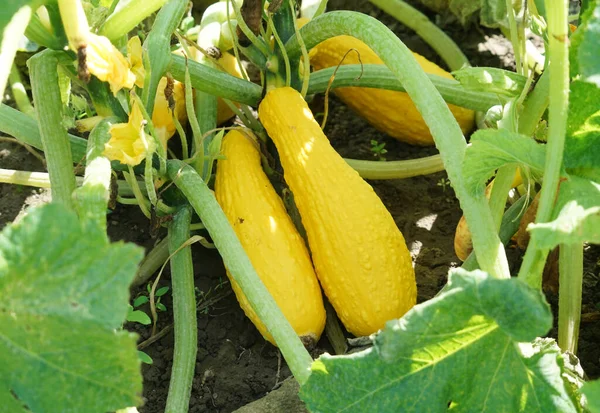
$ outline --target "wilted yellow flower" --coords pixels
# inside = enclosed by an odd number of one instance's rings
[[[134,73],[130,70],[130,66],[127,60],[116,47],[112,44],[108,38],[89,33],[87,37],[87,54],[86,61],[89,72],[101,80],[109,83],[112,93],[115,94],[123,88],[132,88],[136,80]]]
[[[115,124],[111,126],[109,132],[111,136],[110,140],[105,144],[104,155],[111,160],[117,160],[123,164],[135,166],[141,163],[145,159],[147,152],[153,152],[155,148],[154,141],[145,134],[144,129],[144,121],[142,113],[136,101],[134,100],[128,122],[124,123]]]
[[[141,41],[138,36],[133,36],[135,37],[130,38],[127,45],[127,50],[128,60],[131,67],[131,70],[134,74],[136,78],[135,85],[141,88],[144,86],[145,76],[145,70],[143,64],[142,52],[143,52]]]
[[[164,147],[166,147],[167,141],[176,133],[176,128],[173,119],[171,110],[165,93],[165,89],[168,83],[167,77],[163,77],[160,81],[158,85],[152,117],[154,128],[158,136]],[[184,85],[180,82],[173,80],[172,98],[175,103],[174,111],[180,123],[184,124],[187,120],[187,116],[185,104],[185,94]]]

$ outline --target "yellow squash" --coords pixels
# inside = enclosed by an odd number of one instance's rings
[[[325,313],[321,290],[306,246],[287,213],[284,204],[276,193],[261,166],[261,161],[256,142],[248,135],[233,129],[224,138],[222,144],[222,153],[226,158],[218,161],[215,186],[216,197],[234,229],[259,276],[298,335],[302,337],[305,343],[316,343],[320,337],[325,325]],[[228,273],[233,289],[243,310],[266,339],[275,344],[274,340],[251,307],[239,286]]]
[[[316,271],[325,293],[348,331],[357,336],[370,335],[383,327],[386,321],[400,317],[416,303],[416,284],[411,258],[403,237],[391,215],[370,185],[359,176],[332,147],[299,92],[289,87],[271,89],[259,106],[259,117],[278,150],[287,183],[292,191],[306,231]]]
[[[433,138],[421,115],[407,93],[373,88],[345,87],[334,89],[335,94],[348,106],[365,119],[375,128],[401,141],[411,144],[425,146],[434,145]],[[311,65],[317,70],[338,65],[348,50],[355,49],[347,54],[342,64],[384,64],[374,51],[361,41],[351,36],[342,35],[334,37],[323,42],[311,49],[309,53]],[[463,132],[468,133],[475,127],[475,115],[472,110],[449,104],[450,108]],[[435,64],[418,54],[413,52],[414,57],[425,72],[447,78],[453,79],[452,75]],[[360,62],[356,52],[360,53]]]

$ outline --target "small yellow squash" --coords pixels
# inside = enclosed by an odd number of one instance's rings
[[[334,93],[348,106],[370,123],[375,128],[401,141],[411,144],[423,146],[430,146],[435,144],[428,127],[414,104],[407,93],[373,88],[345,87],[334,89]],[[374,51],[361,41],[351,36],[343,35],[331,38],[321,43],[310,50],[309,54],[311,65],[317,70],[338,65],[349,50],[342,64],[384,64]],[[449,104],[450,108],[465,135],[475,127],[475,115],[472,110]],[[452,75],[446,71],[417,53],[413,53],[414,57],[425,72],[447,78],[453,79]],[[356,52],[360,53],[360,61]]]
[[[325,311],[320,287],[306,246],[287,213],[284,204],[275,191],[263,170],[257,144],[249,134],[232,129],[224,138],[222,144],[222,153],[226,159],[218,160],[215,187],[215,194],[218,201],[234,229],[259,276],[294,329],[305,343],[316,343],[322,333],[325,323]],[[251,307],[239,286],[227,271],[234,291],[242,309],[266,339],[276,345],[272,337]]]
[[[384,327],[386,321],[400,317],[416,303],[416,284],[411,258],[403,237],[391,215],[371,186],[358,175],[331,146],[300,93],[289,87],[270,90],[259,106],[259,118],[277,147],[287,183],[292,191],[306,231],[316,271],[325,293],[348,331],[357,336],[369,335]]]

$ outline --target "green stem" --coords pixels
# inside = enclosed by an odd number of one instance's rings
[[[16,105],[19,110],[27,115],[35,118],[35,112],[32,106],[24,86],[17,66],[13,64],[10,72],[9,79],[10,86]]]
[[[108,38],[113,42],[125,35],[139,24],[144,19],[149,16],[165,4],[168,0],[120,0],[115,10],[105,21],[99,30],[99,34]]]
[[[519,117],[519,133],[529,136],[533,134],[540,120],[547,108],[549,103],[550,83],[550,71],[549,68],[543,72],[531,93],[527,97],[524,103],[523,109]]]
[[[503,245],[507,245],[513,236],[517,232],[522,217],[526,211],[525,203],[530,201],[528,196],[523,196],[509,207],[502,218],[500,228],[498,233]],[[479,267],[475,254],[471,253],[463,263],[461,267],[462,268],[468,271],[472,271],[478,269]]]
[[[145,63],[146,70],[150,70],[149,79],[145,82],[142,99],[147,112],[153,114],[154,102],[158,85],[160,80],[168,68],[171,58],[170,40],[173,33],[180,22],[189,4],[188,0],[170,0],[161,8],[157,15],[152,28],[146,40],[144,45],[147,50],[147,54],[149,63],[149,68]]]
[[[451,71],[457,70],[470,65],[469,61],[462,51],[454,41],[425,15],[407,3],[401,0],[370,0],[370,2],[381,9],[404,25],[415,31],[431,48],[435,50],[448,66]]]
[[[76,208],[81,220],[91,224],[90,227],[100,231],[104,235],[106,232],[106,215],[107,206],[110,196],[111,174],[111,165],[109,159],[103,156],[104,147],[110,138],[110,126],[119,119],[114,118],[101,120],[89,134],[87,153],[85,175],[83,185],[74,191],[73,196]]]
[[[378,161],[371,161],[351,159],[344,159],[348,164],[359,173],[359,175],[365,179],[379,180],[396,179],[401,179],[430,174],[444,170],[444,165],[440,155],[435,155],[416,159],[397,161],[388,161],[384,162]]]
[[[505,0],[505,6],[507,9],[508,20],[509,20],[510,33],[509,37],[513,48],[515,58],[516,70],[517,74],[523,74],[524,68],[521,63],[521,49],[520,45],[519,38],[513,5],[512,0]]]
[[[353,64],[351,65],[343,65],[338,68],[331,86],[332,89],[343,87],[355,87],[376,88],[406,92],[398,78],[385,65],[371,64]],[[493,106],[502,104],[496,94],[465,89],[458,81],[431,74],[426,74],[435,87],[447,103],[484,112]],[[310,74],[309,87],[307,93],[312,94],[324,92],[327,88],[331,77],[336,69],[334,66],[316,71]]]
[[[218,100],[217,96],[197,90],[195,96],[195,121],[190,122],[193,128],[197,125],[198,137],[194,131],[194,153],[201,151],[202,156],[198,156],[194,164],[196,171],[205,179],[207,178],[204,172],[208,170],[208,160],[204,158],[203,154],[208,152],[209,145],[215,133],[208,134],[203,140],[202,137],[209,131],[214,130],[217,126],[217,106]],[[198,44],[202,49],[207,50],[211,47],[217,47],[220,41],[221,33],[221,24],[223,21],[223,7],[228,5],[221,2],[210,5],[202,16],[201,25],[198,37]],[[198,60],[202,64],[218,70],[214,62],[202,54]],[[191,94],[191,85],[186,85],[186,96],[189,88]],[[198,147],[202,144],[202,148]]]
[[[293,374],[301,385],[306,382],[310,373],[309,368],[313,360],[295,332],[260,279],[223,211],[217,202],[213,193],[193,168],[178,160],[169,160],[168,165],[168,175],[187,198],[207,229],[222,257],[225,265],[249,301],[253,309],[272,335],[288,364]]]
[[[250,29],[246,23],[241,12],[241,8],[235,0],[227,0],[227,2],[231,2],[236,14],[236,18],[239,26],[241,30],[255,47],[256,47],[266,56],[270,55],[269,50],[267,45],[263,39],[257,37]]]
[[[517,166],[513,164],[508,164],[499,168],[495,178],[490,196],[489,206],[496,225],[495,231],[498,231],[500,227],[502,218],[506,204],[507,197],[516,173]]]
[[[495,229],[494,221],[483,194],[473,194],[467,189],[462,171],[462,166],[467,144],[460,128],[446,103],[415,59],[411,51],[383,24],[374,18],[360,13],[343,11],[324,13],[301,28],[300,32],[308,49],[328,38],[343,34],[355,37],[367,44],[383,61],[400,80],[431,131],[449,177],[472,233],[473,245],[483,270],[496,277],[506,278],[510,276],[506,254]],[[296,57],[301,53],[299,44],[294,35],[286,45],[290,58]]]
[[[9,8],[14,7],[18,10],[10,17],[5,15],[7,6],[4,5],[2,13],[2,21],[7,23],[3,28],[3,35],[1,36],[0,65],[0,91],[4,92],[9,75],[21,38],[24,34],[31,18],[33,11],[31,7],[23,5],[23,7],[17,8],[16,7],[17,3],[11,2]],[[4,35],[5,32],[8,36]]]
[[[33,96],[41,138],[44,150],[51,182],[51,191],[53,201],[61,203],[69,207],[73,207],[72,194],[76,187],[76,183],[71,156],[71,149],[68,134],[62,123],[63,119],[60,89],[58,84],[57,61],[53,51],[48,49],[31,57],[28,62],[30,73]]]
[[[137,287],[146,283],[150,278],[167,260],[169,256],[169,238],[165,237],[149,251],[140,264],[135,277],[131,284],[131,287]]]
[[[44,146],[42,142],[42,138],[38,124],[35,119],[26,115],[19,111],[4,104],[0,104],[0,132],[7,134],[24,143],[40,150],[44,150]],[[78,163],[84,159],[86,154],[87,141],[74,135],[68,134],[70,145],[71,155],[69,158],[74,163]],[[60,103],[60,94],[58,100]],[[56,75],[56,68],[54,72]]]
[[[61,43],[57,37],[46,28],[36,13],[33,13],[31,20],[28,25],[25,31],[25,36],[30,40],[44,47],[56,50],[62,49],[65,45]]]
[[[191,211],[189,207],[184,207],[176,213],[169,228],[169,251],[172,256],[171,261],[171,271],[173,306],[174,330],[174,349],[170,383],[165,412],[170,413],[176,413],[188,411],[196,360],[198,341],[197,330],[196,303],[194,287],[194,274],[191,249],[190,245],[183,246],[190,236]]]
[[[549,92],[549,110],[548,141],[546,147],[546,158],[540,198],[535,223],[547,222],[551,217],[559,181],[562,164],[564,148],[569,97],[569,76],[568,21],[568,0],[546,0],[549,46],[548,54],[549,58],[549,66],[546,70],[550,70],[549,81],[552,86]],[[538,236],[535,232],[531,237],[519,274],[522,279],[530,285],[536,288],[541,287],[543,269],[549,251],[540,249],[538,245]]]
[[[192,60],[188,60],[187,65],[188,65],[192,86],[197,90],[228,99],[237,102],[247,104],[253,106],[257,105],[262,96],[262,88],[258,85],[253,83],[236,77],[220,70],[212,68]],[[175,79],[181,82],[185,82],[186,61],[182,56],[173,55],[168,69]]]
[[[568,351],[574,354],[577,353],[578,338],[581,315],[583,271],[583,243],[576,243],[574,244],[561,244],[559,247],[559,303],[558,326],[558,344],[562,351]]]
[[[4,183],[42,188],[51,188],[49,174],[44,172],[35,172],[15,170],[5,169],[0,168],[0,183]],[[125,197],[133,195],[133,191],[127,182],[123,180],[118,180],[117,183],[119,195]],[[81,186],[85,178],[76,176],[76,180],[77,186]]]

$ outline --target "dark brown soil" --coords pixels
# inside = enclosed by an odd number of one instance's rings
[[[240,309],[228,283],[221,260],[216,250],[208,250],[195,243],[193,247],[196,286],[206,299],[215,301],[208,308],[198,313],[198,354],[189,412],[230,412],[263,396],[277,386],[290,372],[277,349],[264,340]],[[403,233],[414,260],[418,286],[418,301],[422,302],[434,296],[446,282],[448,268],[461,265],[453,250],[454,229],[462,213],[451,187],[442,185],[447,175],[443,172],[427,176],[401,180],[370,182],[391,212]],[[331,96],[329,117],[325,131],[334,146],[344,158],[373,159],[370,141],[386,142],[387,160],[418,158],[437,153],[436,148],[418,148],[403,144],[377,131]],[[512,56],[509,43],[496,32],[473,27],[466,31],[456,24],[446,24],[443,28],[461,47],[474,66],[512,67]],[[173,337],[170,333],[142,350],[153,358],[153,365],[143,365],[145,405],[138,410],[142,413],[164,412],[173,354]],[[136,208],[119,205],[109,218],[109,231],[111,238],[131,241],[150,249],[164,233],[154,240],[150,235],[148,222]],[[363,0],[329,0],[329,9],[352,9],[375,16],[390,27],[410,48],[444,67],[443,62],[419,37]],[[47,200],[47,191],[0,184],[0,228],[15,219],[23,208]],[[583,367],[590,377],[600,377],[600,322],[582,323],[579,352]],[[600,301],[600,247],[586,249],[583,313],[597,312]],[[42,171],[42,164],[16,144],[0,142],[0,168]],[[171,301],[169,292],[163,299],[168,311],[159,315],[158,332],[171,324]],[[150,336],[150,328],[136,324],[125,326],[140,334],[140,343]],[[315,113],[322,111],[322,97],[318,96],[311,102]],[[318,345],[320,351],[333,351],[324,337]],[[518,252],[512,247],[508,251],[513,264],[519,261]],[[161,279],[161,285],[170,285],[168,265]],[[131,292],[135,296],[146,291],[143,286]],[[549,300],[555,305],[556,297],[549,295]],[[424,10],[433,21],[436,15]]]

